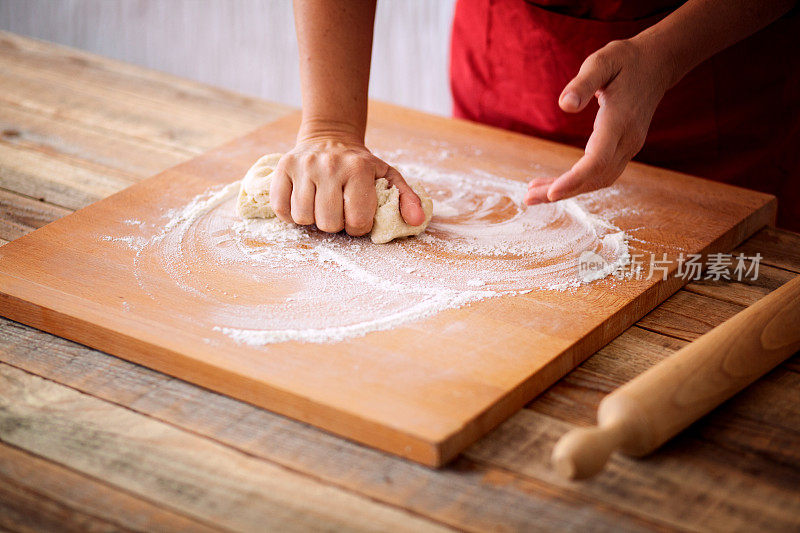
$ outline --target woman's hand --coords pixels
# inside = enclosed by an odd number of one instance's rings
[[[270,200],[272,208],[281,220],[302,225],[315,224],[320,230],[333,233],[345,229],[349,235],[357,236],[364,235],[371,230],[377,205],[375,180],[382,177],[399,189],[401,213],[406,222],[412,225],[422,224],[425,218],[419,198],[407,184],[398,171],[371,153],[359,140],[341,136],[320,136],[300,139],[294,149],[283,156],[275,170],[270,189]]]
[[[654,111],[673,80],[670,62],[660,59],[648,46],[634,39],[622,41],[613,41],[588,57],[583,63],[578,74],[564,89],[559,99],[559,105],[565,112],[576,113],[584,109],[592,97],[596,97],[600,107],[595,119],[593,131],[587,143],[584,156],[569,170],[557,178],[536,178],[531,181],[524,201],[529,205],[558,200],[609,186],[619,177],[626,165],[642,148]]]

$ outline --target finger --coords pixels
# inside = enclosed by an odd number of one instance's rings
[[[318,184],[316,190],[314,215],[317,227],[321,230],[330,233],[335,233],[344,229],[343,203],[343,196],[341,186],[335,183],[325,182]]]
[[[545,184],[543,185],[539,185],[529,188],[524,198],[524,203],[528,205],[534,205],[549,202],[548,196],[547,195],[550,184]]]
[[[624,132],[619,124],[613,119],[613,113],[606,107],[601,107],[596,118],[594,129],[587,143],[584,156],[580,158],[570,170],[557,178],[549,188],[547,196],[550,201],[555,201],[600,188],[609,184],[618,175],[608,178],[619,170],[621,160],[619,147]]]
[[[307,179],[293,184],[291,196],[291,217],[297,225],[309,225],[314,224],[315,220],[314,214],[315,208],[315,201],[316,185],[310,180]]]
[[[601,49],[588,57],[582,64],[577,75],[566,85],[559,98],[559,105],[563,111],[575,113],[583,110],[597,91],[605,87],[619,73],[619,62],[615,59],[616,55],[608,53],[605,49]]]
[[[414,226],[420,225],[424,223],[426,217],[422,207],[420,198],[406,182],[400,173],[394,167],[389,166],[385,175],[380,177],[386,178],[390,185],[396,186],[399,191],[400,210],[403,218],[407,224]]]
[[[537,187],[543,185],[550,185],[555,179],[555,177],[539,177],[531,179],[528,183],[529,188],[533,187]]]
[[[289,223],[293,222],[291,215],[291,198],[293,186],[290,178],[288,174],[281,170],[279,165],[273,173],[270,186],[270,205],[278,218],[283,221]]]
[[[343,193],[344,207],[345,229],[348,234],[354,236],[360,236],[369,232],[372,228],[377,207],[377,196],[374,184],[374,176],[370,176],[369,180],[361,179],[350,179],[346,184]]]

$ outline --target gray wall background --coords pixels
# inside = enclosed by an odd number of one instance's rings
[[[300,105],[297,51],[291,0],[0,0],[0,29],[78,48],[106,56],[294,106]],[[370,93],[373,98],[449,116],[451,103],[448,80],[448,58],[450,31],[455,0],[379,0],[375,28]]]

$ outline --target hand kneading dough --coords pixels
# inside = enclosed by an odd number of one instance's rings
[[[420,183],[409,183],[420,198],[425,216],[425,220],[421,225],[411,226],[403,220],[400,212],[399,191],[384,178],[380,178],[375,182],[378,204],[370,237],[373,242],[378,244],[387,243],[396,238],[418,235],[426,229],[432,217],[433,207],[432,200]],[[276,216],[270,205],[269,195],[271,176],[282,154],[269,154],[260,158],[247,173],[243,179],[237,202],[237,211],[242,218],[272,218]]]

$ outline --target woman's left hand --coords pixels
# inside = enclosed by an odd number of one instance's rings
[[[577,76],[567,84],[559,99],[559,105],[564,112],[577,113],[584,109],[593,96],[597,98],[599,105],[592,132],[585,149],[585,154],[566,172],[559,177],[535,178],[530,183],[524,202],[529,205],[558,200],[609,186],[619,177],[626,165],[642,148],[654,111],[671,83],[671,64],[658,57],[650,47],[635,39],[613,41],[588,57],[583,63]]]

